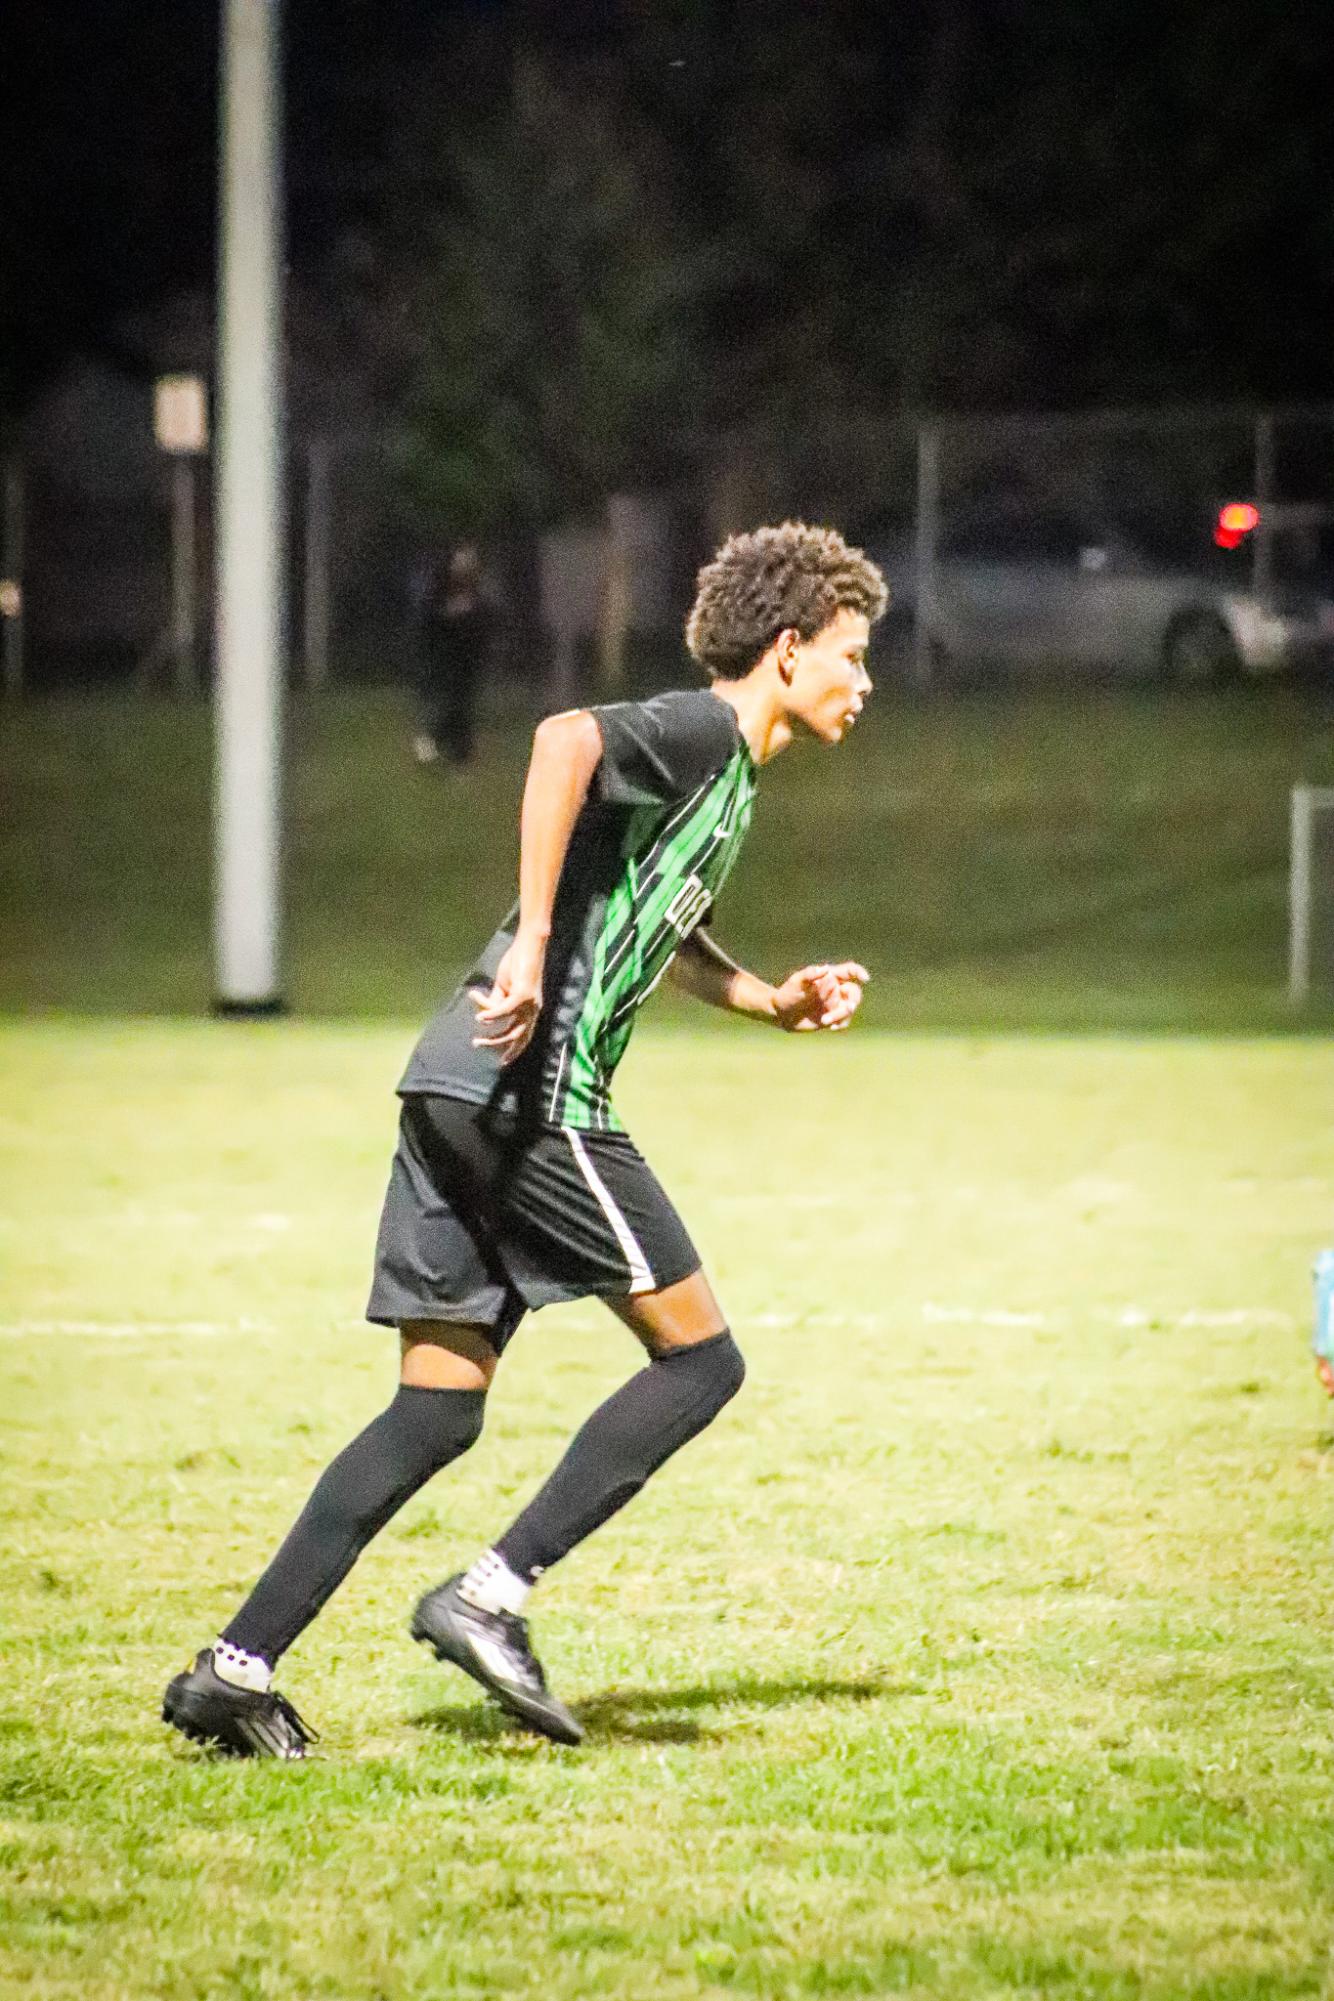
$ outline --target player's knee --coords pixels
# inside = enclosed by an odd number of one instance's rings
[[[678,1366],[685,1363],[698,1388],[699,1394],[707,1401],[710,1415],[716,1415],[741,1389],[746,1373],[744,1359],[729,1330],[725,1329],[720,1333],[694,1345],[669,1351],[668,1355],[660,1358]]]
[[[486,1391],[400,1385],[392,1402],[371,1427],[380,1464],[395,1469],[408,1487],[422,1484],[469,1450],[481,1436],[485,1413]]]
[[[438,1472],[469,1450],[479,1441],[484,1427],[486,1392],[432,1389],[416,1392],[417,1402],[412,1415],[418,1426],[416,1435],[420,1457],[432,1473]]]
[[[449,1424],[442,1431],[440,1442],[442,1465],[466,1452],[480,1440],[485,1423],[485,1392],[478,1392],[468,1396],[465,1408],[452,1412]]]
[[[744,1383],[746,1374],[745,1359],[731,1334],[727,1332],[720,1348],[718,1373],[721,1391],[720,1408],[738,1394]]]

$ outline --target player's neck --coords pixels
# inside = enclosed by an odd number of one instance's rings
[[[743,736],[757,765],[763,765],[784,750],[792,741],[793,731],[787,717],[779,688],[762,663],[748,675],[736,680],[714,681],[711,693],[734,709]]]

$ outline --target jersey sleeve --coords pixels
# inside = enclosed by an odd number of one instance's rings
[[[606,804],[628,806],[669,804],[690,794],[729,760],[740,736],[733,710],[718,698],[701,690],[645,700],[610,704],[591,709],[602,737],[603,753],[594,781],[594,793]]]

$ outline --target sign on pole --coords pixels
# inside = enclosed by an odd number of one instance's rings
[[[196,501],[194,459],[208,448],[207,388],[199,376],[178,374],[160,377],[155,386],[154,409],[155,436],[159,447],[172,458],[171,613],[169,643],[175,688],[180,696],[192,695],[196,690],[197,577]]]
[[[208,421],[206,387],[201,377],[185,374],[174,374],[160,377],[155,384],[154,411],[155,438],[159,448],[170,454],[199,455],[208,447]]]

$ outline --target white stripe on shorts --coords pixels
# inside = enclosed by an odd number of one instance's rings
[[[562,1045],[556,1074],[550,1098],[548,1117],[554,1121],[569,1048],[568,1040]]]
[[[576,1130],[564,1126],[565,1133],[582,1174],[612,1229],[629,1267],[631,1282],[629,1292],[633,1295],[656,1290],[656,1283],[642,1249],[590,1159]]]

